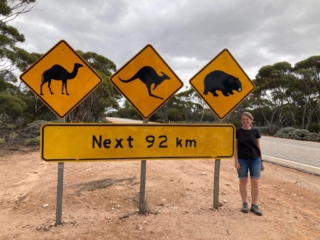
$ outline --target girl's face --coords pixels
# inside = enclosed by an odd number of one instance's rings
[[[250,128],[252,123],[252,120],[248,117],[244,115],[241,117],[241,121],[244,128]]]

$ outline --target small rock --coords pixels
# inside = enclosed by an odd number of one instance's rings
[[[44,204],[43,207],[48,207],[50,205],[48,204]]]
[[[205,172],[201,173],[199,174],[201,175],[207,175],[207,173]]]

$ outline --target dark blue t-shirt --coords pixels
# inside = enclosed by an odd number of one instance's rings
[[[239,159],[254,159],[260,157],[261,155],[259,148],[257,144],[257,138],[261,138],[261,136],[258,129],[254,128],[252,128],[248,130],[246,130],[242,128],[237,128],[236,131],[236,137],[238,141],[238,146],[237,150]]]

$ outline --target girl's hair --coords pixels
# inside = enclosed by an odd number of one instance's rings
[[[245,116],[252,120],[252,122],[254,118],[252,114],[248,112],[244,112],[240,115],[242,116],[240,117]]]

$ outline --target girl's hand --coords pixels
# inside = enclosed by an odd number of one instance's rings
[[[235,162],[235,164],[234,165],[236,169],[240,169],[240,165],[239,162]]]

